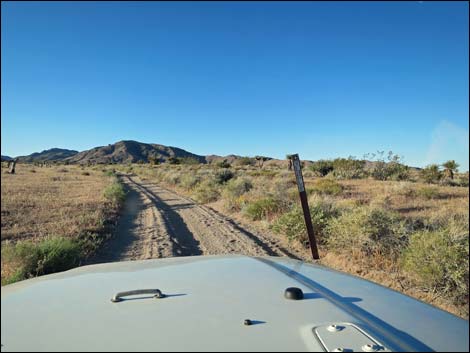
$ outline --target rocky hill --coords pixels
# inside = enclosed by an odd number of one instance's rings
[[[119,142],[106,146],[96,147],[89,150],[83,151],[65,160],[71,163],[77,163],[81,164],[94,163],[137,163],[142,162],[147,163],[149,158],[155,158],[160,162],[164,162],[172,157],[185,158],[193,158],[202,163],[206,163],[205,157],[191,153],[182,149],[174,147],[155,144],[151,144],[128,140]]]
[[[26,156],[19,156],[18,159],[19,162],[30,163],[34,162],[57,161],[66,159],[75,155],[79,152],[78,151],[58,148],[54,148],[46,150],[41,152],[37,152]]]

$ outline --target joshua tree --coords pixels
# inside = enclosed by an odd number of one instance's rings
[[[288,161],[288,170],[291,171],[293,166],[292,159],[292,155],[288,154],[287,156],[286,154],[286,158]]]
[[[447,176],[451,178],[449,179],[453,179],[454,177],[454,173],[458,172],[458,168],[459,166],[454,160],[450,160],[442,164],[442,167],[444,167],[444,172],[446,175]]]
[[[268,160],[268,158],[263,156],[255,156],[255,158],[258,162],[258,166],[261,170],[262,169],[264,162]]]

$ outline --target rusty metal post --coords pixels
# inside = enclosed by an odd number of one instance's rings
[[[305,190],[303,177],[301,169],[301,165],[300,160],[298,154],[289,155],[292,161],[297,183],[298,188],[305,221],[310,246],[313,259],[319,259],[319,255],[316,240],[314,235],[313,224],[312,224],[310,212],[308,204],[307,195]]]

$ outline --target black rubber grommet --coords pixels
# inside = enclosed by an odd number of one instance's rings
[[[304,298],[303,292],[300,288],[294,287],[290,287],[286,289],[284,293],[285,298],[291,300],[300,300]]]

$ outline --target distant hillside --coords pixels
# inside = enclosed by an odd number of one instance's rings
[[[161,163],[172,157],[180,157],[178,158],[190,157],[197,160],[201,163],[205,163],[206,161],[204,156],[197,155],[179,148],[155,144],[150,144],[133,141],[118,141],[120,142],[106,146],[96,147],[79,153],[67,159],[68,162],[73,163],[87,164],[88,163],[135,163],[142,162],[147,163],[150,157],[156,157]]]
[[[1,155],[1,161],[8,161],[14,159],[8,156]]]
[[[79,151],[65,149],[55,148],[45,150],[41,152],[37,152],[26,156],[22,156],[18,157],[18,162],[24,162],[28,163],[35,162],[54,161],[63,160],[72,156],[76,155]]]

